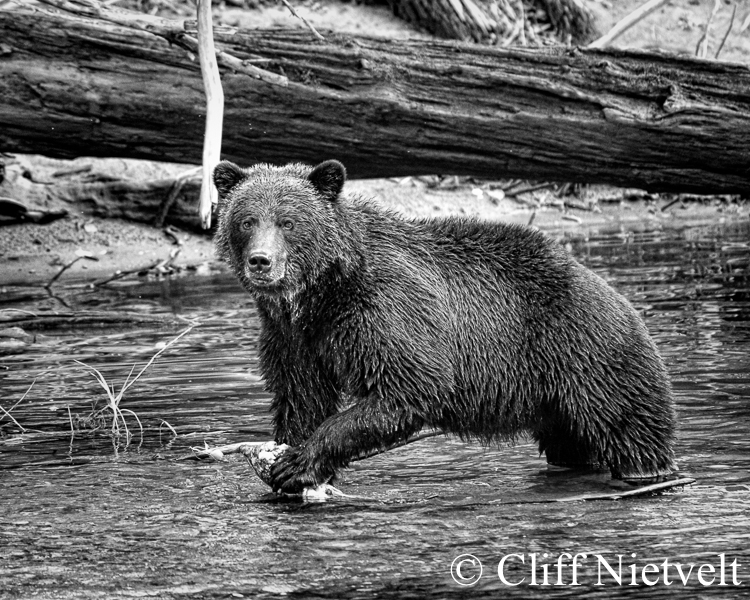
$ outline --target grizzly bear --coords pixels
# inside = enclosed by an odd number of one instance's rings
[[[615,478],[648,478],[672,473],[675,416],[668,374],[641,319],[629,302],[545,235],[528,227],[458,217],[410,220],[359,197],[341,194],[347,173],[341,163],[329,160],[313,168],[298,163],[280,167],[262,164],[246,169],[224,160],[215,168],[214,181],[220,196],[216,250],[256,301],[261,321],[260,361],[267,388],[273,395],[272,408],[276,442],[293,446],[275,463],[271,474],[274,490],[291,494],[326,482],[355,457],[403,441],[426,427],[487,443],[530,433],[550,464],[574,467],[607,467]]]

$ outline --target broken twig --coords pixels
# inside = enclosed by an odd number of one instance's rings
[[[600,494],[584,495],[555,499],[554,502],[573,502],[603,500],[619,500],[623,498],[642,496],[661,491],[694,483],[696,480],[692,478],[682,478],[678,479],[656,483],[640,487],[631,490],[609,494]]]
[[[132,274],[145,274],[151,271],[162,273],[171,269],[173,262],[182,251],[182,247],[171,248],[168,258],[156,261],[147,266],[123,271],[119,270],[108,278],[92,283],[93,287],[97,287],[102,286]]]
[[[240,442],[222,446],[214,447],[205,446],[204,448],[196,447],[190,448],[194,454],[181,457],[183,459],[198,459],[213,458],[218,461],[225,455],[239,453],[245,454],[246,449],[266,443],[267,442]],[[352,458],[352,462],[363,460],[394,449],[428,438],[443,434],[443,432],[434,430],[429,430],[413,436],[405,440],[400,441],[381,449],[376,449]]]
[[[520,195],[552,187],[555,184],[546,182],[544,183],[534,184],[522,186],[516,189],[505,190],[505,196],[514,198]]]
[[[219,63],[237,72],[242,73],[271,84],[286,87],[290,84],[288,78],[254,66],[247,61],[244,61],[223,51],[216,50],[216,56]],[[199,44],[197,39],[187,34],[182,34],[178,37],[180,42],[195,52],[199,52]]]
[[[585,47],[588,49],[599,49],[605,47],[635,24],[668,2],[668,0],[650,0],[629,14],[614,25],[610,31]]]
[[[50,290],[55,283],[62,275],[66,271],[79,261],[84,259],[94,261],[98,261],[98,258],[92,255],[88,254],[81,254],[66,264],[45,284],[44,289]]]
[[[715,17],[721,5],[721,0],[714,0],[714,5],[705,27],[703,34],[699,40],[696,48],[695,55],[700,58],[705,58],[707,57],[710,34],[710,28]]]
[[[309,21],[302,16],[297,13],[290,3],[286,0],[280,0],[289,10],[293,16],[301,20],[314,35],[317,39],[321,41],[325,41],[325,39],[315,28]]]
[[[687,485],[693,484],[696,480],[692,478],[681,478],[673,480],[665,481],[647,485],[621,492],[573,496],[560,498],[554,498],[524,501],[491,501],[490,504],[495,505],[543,504],[554,503],[584,502],[605,500],[614,501],[626,498],[638,497]]]
[[[736,14],[737,8],[736,2],[733,6],[730,22],[724,35],[715,53],[714,58],[718,59],[721,51],[732,29]]]
[[[746,16],[742,23],[740,27],[740,32],[738,33],[743,33],[749,26],[750,28],[750,11]]]
[[[179,196],[185,185],[188,181],[201,175],[202,167],[198,167],[184,172],[175,178],[169,192],[160,206],[153,223],[154,226],[159,228],[163,227],[167,216],[170,210]]]

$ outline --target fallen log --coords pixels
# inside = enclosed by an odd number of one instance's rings
[[[37,156],[19,156],[12,158],[0,158],[0,225],[13,221],[13,214],[3,205],[14,202],[27,208],[17,221],[48,222],[69,212],[105,218],[116,218],[147,223],[160,227],[168,223],[184,228],[195,230],[201,229],[197,208],[201,185],[200,168],[187,168],[183,165],[137,161],[124,161],[114,158],[93,160],[84,158],[69,163]]]
[[[225,68],[222,77],[226,100],[223,156],[240,163],[306,161],[335,157],[345,161],[351,176],[361,178],[438,173],[566,181],[601,182],[656,191],[686,191],[698,193],[744,193],[750,181],[750,70],[743,65],[652,53],[558,48],[500,48],[445,41],[389,41],[329,34],[322,43],[305,31],[265,30],[216,33],[217,46],[228,54],[288,78],[288,85],[274,85]],[[18,8],[0,11],[0,151],[38,153],[54,157],[111,156],[193,163],[200,163],[205,110],[199,68],[194,55],[154,34],[95,18]],[[176,41],[185,24],[174,22]]]

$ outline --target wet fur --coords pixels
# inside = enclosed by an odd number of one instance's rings
[[[262,322],[260,357],[267,388],[275,395],[272,404],[276,441],[293,445],[272,470],[275,489],[290,492],[325,482],[357,455],[406,438],[427,426],[486,442],[531,432],[550,463],[571,466],[607,466],[615,477],[646,477],[673,470],[674,409],[666,370],[641,319],[627,301],[545,235],[526,227],[458,218],[410,221],[359,198],[341,195],[335,166],[314,171],[303,165],[276,167],[262,165],[235,173],[223,162],[215,176],[222,198],[216,244],[219,256],[230,264],[243,285],[255,296]],[[237,228],[244,215],[293,214],[297,226],[282,240],[287,253],[287,272],[282,286],[272,292],[256,290],[242,273],[248,239]]]

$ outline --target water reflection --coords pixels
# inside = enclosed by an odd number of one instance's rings
[[[470,552],[487,565],[482,580],[465,593],[473,597],[552,595],[565,597],[626,596],[644,592],[641,586],[596,585],[596,562],[587,561],[579,571],[583,587],[505,587],[497,577],[497,562],[508,552],[557,556],[562,552],[635,556],[639,564],[665,560],[702,563],[721,553],[738,560],[750,586],[750,324],[750,223],[667,230],[590,232],[587,237],[560,235],[576,256],[619,288],[642,311],[670,368],[678,404],[680,428],[677,452],[681,469],[699,482],[685,491],[631,501],[558,504],[529,502],[613,489],[606,475],[548,470],[531,443],[485,448],[440,436],[354,465],[341,479],[341,488],[356,497],[318,505],[274,501],[241,459],[209,464],[175,460],[195,446],[270,438],[271,425],[257,363],[257,319],[252,302],[226,274],[119,283],[97,291],[82,287],[60,288],[66,302],[77,311],[102,312],[121,319],[96,328],[93,320],[74,322],[40,289],[5,289],[0,297],[0,316],[7,320],[11,308],[35,313],[36,318],[0,327],[21,326],[28,335],[0,348],[0,406],[9,410],[35,381],[26,398],[10,413],[28,432],[23,437],[7,417],[0,421],[0,589],[6,597],[98,598],[103,597],[246,597],[414,598],[453,596],[461,591],[450,575],[450,564],[457,555]],[[100,433],[77,432],[71,442],[69,419],[83,419],[105,398],[92,376],[72,359],[94,366],[117,388],[124,382],[134,362],[143,366],[159,347],[196,319],[202,324],[160,358],[126,395],[122,405],[140,416],[145,433],[115,453],[111,439]],[[704,595],[734,596],[734,589],[701,586],[693,578],[690,585]],[[685,594],[682,585],[651,587],[656,596]],[[518,565],[507,572],[511,580],[524,576]]]

